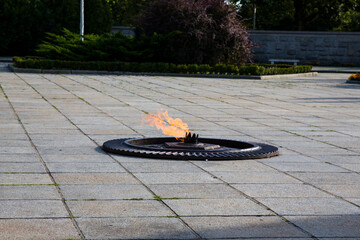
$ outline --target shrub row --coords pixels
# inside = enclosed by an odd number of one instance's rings
[[[50,33],[47,34],[47,39],[43,43],[38,45],[36,51],[38,56],[48,59],[72,61],[111,61],[134,62],[167,62],[159,55],[160,49],[173,41],[180,33],[175,31],[164,35],[155,33],[151,36],[141,35],[134,38],[123,35],[120,32],[112,35],[108,34],[96,35],[98,34],[86,34],[83,41],[80,40],[80,35],[65,29],[61,35]]]
[[[178,64],[178,65],[170,63],[154,62],[139,63],[133,62],[115,62],[93,61],[81,62],[83,61],[72,61],[54,60],[32,57],[14,57],[14,66],[21,68],[50,69],[60,69],[83,70],[113,71],[132,72],[172,73],[199,74],[215,74],[238,75],[261,75],[286,74],[308,72],[311,70],[311,66],[303,65],[277,68],[279,67],[269,67],[267,68],[263,66],[251,64],[251,65],[240,66],[220,64],[213,66],[208,65],[186,64]]]

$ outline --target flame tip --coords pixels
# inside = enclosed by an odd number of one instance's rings
[[[157,115],[149,113],[143,118],[143,123],[147,124],[151,126],[156,126],[157,129],[161,129],[163,133],[163,134],[173,136],[178,140],[184,141],[185,137],[181,137],[189,133],[188,125],[185,123],[179,118],[174,119],[172,118],[168,115],[168,110],[164,111],[161,109],[160,111],[159,109]]]

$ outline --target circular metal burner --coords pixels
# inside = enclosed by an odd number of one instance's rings
[[[192,160],[236,160],[251,159],[266,158],[278,155],[279,153],[278,148],[267,144],[259,143],[254,143],[230,140],[207,138],[199,138],[197,143],[188,143],[178,142],[175,138],[163,137],[161,138],[150,138],[128,139],[120,139],[110,140],[104,143],[102,147],[106,151],[112,153],[124,155],[151,158],[171,159]]]

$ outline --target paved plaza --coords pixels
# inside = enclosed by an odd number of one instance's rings
[[[360,239],[360,84],[345,84],[348,74],[321,73],[317,76],[289,79],[263,80],[101,75],[71,75],[12,73],[2,63],[0,72],[0,239],[58,240],[63,239],[290,239],[294,240],[327,239]],[[104,141],[118,138],[163,136],[157,129],[142,124],[142,118],[146,112],[156,113],[158,109],[168,110],[171,117],[180,118],[202,137],[211,137],[268,143],[280,147],[280,156],[257,160],[227,161],[190,161],[147,159],[114,155],[103,152],[100,147]]]

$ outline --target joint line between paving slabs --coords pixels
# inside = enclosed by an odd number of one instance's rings
[[[270,211],[287,223],[292,225],[313,238],[315,239],[317,238],[310,233],[293,223],[284,217],[280,215],[265,205],[258,201],[256,199],[249,196],[237,189],[232,186],[228,183],[212,174],[199,166],[190,161],[188,161],[192,164],[203,171],[214,177],[215,177],[230,187],[238,192],[240,192],[243,196],[257,204]],[[94,89],[93,88],[82,83],[80,83],[72,79],[70,79],[76,82],[92,89]],[[110,85],[114,87],[118,87],[112,84]],[[101,81],[100,82],[106,85],[107,84]],[[182,110],[180,109],[176,109],[180,111]],[[141,96],[142,97],[146,98],[147,97]]]
[[[87,104],[92,107],[96,109],[112,119],[127,127],[136,133],[142,136],[144,136],[130,126],[121,122],[117,119],[110,115],[98,108],[90,104],[89,102],[75,94],[70,91],[64,87],[58,84],[43,76],[42,76],[43,78],[59,87],[73,95]],[[66,76],[61,76],[68,79],[72,81],[80,84],[96,91],[110,97],[112,97],[106,94],[105,94],[98,90],[92,87],[85,84],[80,83]],[[60,112],[56,107],[52,105],[58,112]],[[73,122],[71,120],[67,118],[71,123]],[[114,98],[114,99],[119,101],[119,100]],[[83,133],[83,134],[87,135],[84,133]],[[74,123],[73,125],[75,125]]]
[[[156,198],[156,194],[146,185],[141,181],[130,171],[113,157],[110,153],[104,153],[106,154],[116,163],[126,170],[125,171],[133,177],[143,186]],[[176,215],[174,216],[177,217],[181,222],[184,225],[198,238],[196,239],[204,239],[193,229],[183,220],[181,218],[172,208],[170,208],[161,198],[157,201],[159,201],[167,208]],[[58,112],[63,116],[70,122],[72,121],[58,109],[53,105],[43,96],[42,96],[40,92],[36,90],[33,86],[22,79],[22,80],[36,92],[51,106]],[[99,147],[102,147],[96,142],[89,136],[81,130],[78,126],[74,125],[79,131],[95,144]],[[64,88],[63,89],[65,90],[77,97],[79,97],[68,90]],[[59,85],[55,83],[44,77],[44,79],[45,79],[52,83],[56,85]],[[80,229],[79,227],[78,229],[85,240],[85,238],[83,234]],[[43,162],[42,158],[41,157],[39,153],[39,156]],[[49,171],[47,167],[46,166],[46,170]],[[61,194],[63,200],[65,201],[65,200]],[[32,144],[35,149],[37,148]],[[49,174],[52,178],[50,171]],[[70,210],[69,208],[69,212],[71,213]],[[76,222],[73,218],[70,219],[74,220]],[[93,106],[93,107],[97,109],[97,108]]]
[[[292,222],[276,212],[269,207],[250,196],[241,191],[222,179],[216,176],[210,172],[202,168],[191,161],[188,162],[190,163],[196,167],[210,175],[214,178],[217,179],[229,187],[238,192],[246,198],[258,205],[271,212],[285,222],[293,226],[309,236],[310,237],[314,239],[319,239],[314,236],[314,235],[300,227],[293,223]]]
[[[357,154],[358,153],[352,150],[332,144],[326,142],[325,144],[349,151],[353,152]],[[253,137],[257,139],[260,139],[257,137],[255,137],[248,134],[245,134],[235,129],[233,129],[227,126],[219,126],[238,132],[247,136]],[[262,123],[250,120],[252,122],[276,129],[277,130],[283,130],[279,128],[278,128]],[[134,84],[128,81],[126,81],[127,83],[132,84],[136,86],[141,87],[147,89],[151,89],[146,87]],[[321,141],[309,137],[303,136],[301,136],[314,141],[321,142]],[[351,136],[352,135],[344,133],[336,131],[334,131],[345,135]],[[247,100],[255,103],[259,103],[259,102],[252,100]],[[254,110],[262,114],[263,114],[263,112],[258,110]],[[286,108],[280,107],[278,108],[287,110]],[[112,84],[110,86],[117,87],[116,85]],[[143,97],[149,99],[145,96],[137,95]],[[183,112],[181,109],[177,109],[178,111],[182,111]],[[102,82],[104,84],[108,84],[101,81],[99,82]],[[164,94],[163,92],[157,91],[158,92]],[[171,87],[170,87],[176,90],[178,89]],[[199,96],[201,95],[199,95],[195,93],[195,95]],[[150,99],[156,102],[158,102],[152,99]],[[228,104],[230,103],[226,102],[224,103]],[[206,120],[205,118],[199,117],[201,118]],[[294,121],[300,123],[302,123],[298,121]],[[290,132],[288,133],[295,134],[291,132]],[[270,115],[272,114],[268,113],[266,113]],[[218,111],[221,111],[219,108]],[[181,85],[180,83],[177,84]],[[271,106],[272,108],[272,105],[268,105]],[[215,123],[218,125],[220,124]],[[92,78],[92,79],[96,80],[93,78]],[[214,91],[214,92],[218,93],[215,91]],[[341,167],[341,168],[345,169],[342,167]],[[263,104],[265,103],[260,103]]]
[[[335,198],[340,199],[351,204],[352,205],[357,206],[355,207],[360,207],[360,205],[358,205],[342,197],[335,194],[322,189],[312,184],[306,182],[284,171],[282,171],[271,166],[272,165],[267,165],[266,163],[260,162],[258,162],[277,171],[278,172],[279,172],[286,175],[299,181],[306,185],[313,187],[325,193],[335,197]]]
[[[46,172],[49,176],[55,187],[60,196],[62,202],[65,208],[68,213],[70,219],[77,231],[81,238],[81,239],[85,239],[85,237],[74,218],[74,216],[66,203],[65,199],[59,187],[51,173],[45,162],[41,156],[37,148],[33,142],[29,134],[26,130],[14,107],[9,99],[7,98],[8,103],[13,111],[14,114],[17,120],[20,124],[23,130],[35,152],[40,161],[44,167]],[[41,96],[43,97],[41,98],[47,102],[48,102],[33,86],[29,84],[19,76],[15,73],[16,76],[23,81],[37,93]],[[1,89],[5,96],[7,96],[4,90],[5,89]]]

